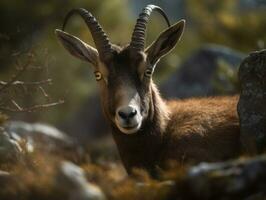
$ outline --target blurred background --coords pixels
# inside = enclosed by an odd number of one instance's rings
[[[104,135],[108,132],[108,127],[102,116],[96,82],[90,64],[83,62],[70,56],[57,41],[53,31],[57,28],[61,28],[65,16],[70,9],[80,7],[86,8],[98,19],[113,43],[124,45],[128,43],[139,12],[146,5],[151,3],[161,6],[168,15],[172,24],[181,19],[186,19],[186,29],[182,39],[174,50],[159,62],[157,66],[154,78],[165,98],[186,98],[196,96],[223,95],[235,94],[238,90],[237,77],[237,69],[244,56],[250,52],[265,48],[266,36],[266,0],[226,0],[220,1],[206,0],[202,1],[192,0],[111,0],[94,1],[90,0],[40,0],[36,1],[32,0],[0,0],[0,79],[2,84],[14,77],[15,71],[26,63],[30,53],[31,60],[29,69],[18,78],[22,81],[32,81],[49,80],[47,84],[29,91],[24,87],[18,85],[12,92],[8,93],[8,98],[0,95],[0,105],[4,105],[9,108],[42,104],[64,100],[63,104],[33,112],[13,112],[9,109],[0,109],[1,112],[7,114],[11,120],[21,120],[31,122],[42,122],[51,124],[82,141],[87,141],[92,138],[97,138]],[[79,37],[91,45],[94,45],[90,33],[80,17],[73,17],[69,23],[66,31]],[[148,27],[147,46],[167,27],[159,14],[153,13]],[[12,103],[11,99],[17,101]]]

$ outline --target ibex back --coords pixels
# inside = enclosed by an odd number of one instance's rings
[[[62,44],[72,55],[92,64],[100,90],[103,111],[109,123],[123,163],[129,174],[134,167],[146,169],[150,174],[154,175],[157,168],[163,168],[168,161],[173,160],[179,163],[195,163],[203,161],[219,161],[231,158],[239,154],[240,148],[238,119],[236,109],[237,97],[198,98],[178,101],[166,101],[162,99],[152,79],[153,74],[156,64],[160,59],[174,48],[182,35],[185,24],[184,19],[171,26],[167,17],[161,8],[153,5],[147,5],[139,16],[133,32],[130,44],[124,47],[117,46],[111,43],[97,20],[85,9],[74,9],[68,13],[63,26],[63,30],[69,18],[74,14],[78,14],[83,18],[92,34],[96,49],[74,36],[61,30],[56,30],[56,34]],[[153,10],[158,11],[165,19],[169,27],[161,33],[158,37],[149,47],[145,48],[145,41],[146,25]]]

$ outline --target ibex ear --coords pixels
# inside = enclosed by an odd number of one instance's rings
[[[72,35],[60,30],[56,29],[55,32],[55,33],[58,38],[60,42],[65,48],[69,53],[78,58],[84,61],[88,61],[89,62],[95,66],[97,65],[98,57],[98,51],[94,48],[88,45],[84,42],[78,38]]]
[[[147,53],[148,58],[152,65],[153,65],[163,56],[170,52],[175,46],[181,37],[184,30],[185,24],[185,20],[182,20],[171,26],[160,34],[158,38],[144,51]]]

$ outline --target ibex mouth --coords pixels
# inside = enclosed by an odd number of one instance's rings
[[[137,132],[137,130],[138,132],[141,126],[141,123],[140,123],[134,126],[121,126],[117,125],[118,129],[122,132],[126,134],[133,134]]]
[[[125,129],[133,129],[137,127],[138,125],[134,126],[126,126],[122,127]]]
[[[143,118],[139,110],[140,110],[138,105],[137,98],[138,100],[135,90],[134,91],[133,95],[127,94],[125,91],[123,94],[123,98],[121,97],[123,101],[120,102],[125,103],[119,106],[116,110],[115,121],[115,123],[117,127],[122,133],[127,134],[131,134],[135,133],[140,129],[142,122],[142,118]],[[126,88],[128,92],[130,89]],[[128,98],[128,96],[130,97],[132,98]]]

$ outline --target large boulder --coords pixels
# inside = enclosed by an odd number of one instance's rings
[[[10,136],[5,130],[1,129],[0,130],[0,163],[11,163],[15,162],[20,161],[23,154],[22,148],[18,142],[10,137]]]
[[[266,50],[261,50],[263,51],[254,52],[249,55],[242,63],[239,70],[239,78],[241,90],[239,103],[238,104],[238,112],[240,120],[241,136],[243,141],[243,145],[248,153],[252,154],[257,152],[261,152],[266,149],[266,90]]]
[[[265,9],[266,7],[266,2],[263,0],[240,0],[239,3],[239,5],[240,9],[245,11],[246,10],[257,9],[257,10],[261,9]]]
[[[37,123],[31,123],[20,121],[10,121],[4,124],[5,133],[13,140],[19,143],[24,143],[26,148],[25,150],[28,152],[32,152],[36,147],[40,148],[44,147],[45,150],[50,151],[61,149],[69,149],[74,147],[76,143],[75,143],[74,139],[64,133],[58,129],[54,127],[47,124]]]
[[[10,180],[11,182],[12,176],[9,172],[1,170],[0,171],[0,185],[2,185],[4,183],[8,183]],[[2,189],[1,187],[0,191]]]
[[[96,185],[88,182],[86,179],[84,172],[81,168],[76,165],[72,163],[67,161],[63,161],[60,166],[56,180],[58,183],[56,184],[59,190],[66,194],[67,195],[69,200],[105,200],[106,198],[104,194],[100,188]]]
[[[265,183],[266,177],[266,173],[265,169],[266,165],[266,155],[256,157],[247,159],[241,159],[235,160],[219,163],[202,163],[198,165],[192,167],[188,169],[183,178],[180,179],[173,191],[173,196],[169,197],[169,199],[207,199],[265,199],[266,184]]]
[[[184,61],[178,69],[161,85],[160,89],[164,97],[169,98],[187,98],[192,97],[213,95],[226,94],[231,94],[236,92],[236,88],[235,83],[237,78],[236,73],[239,65],[244,57],[245,56],[241,53],[233,50],[229,48],[223,46],[213,45],[206,45],[199,49],[194,52],[188,59]]]

